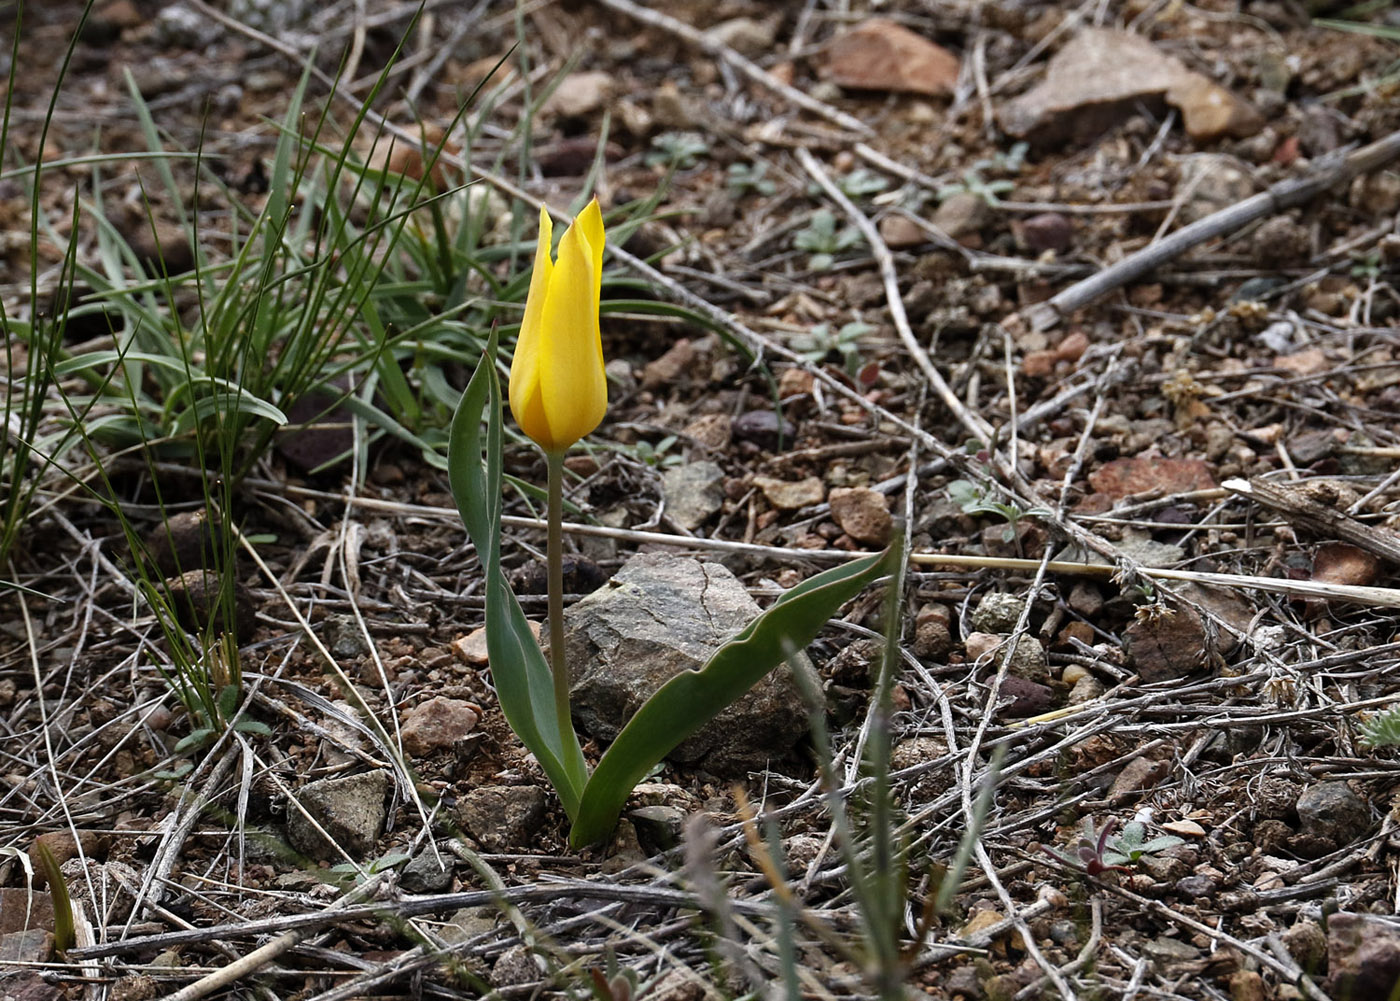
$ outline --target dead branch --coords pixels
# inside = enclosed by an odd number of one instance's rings
[[[1400,132],[1396,132],[1359,149],[1320,159],[1311,174],[1279,182],[1263,192],[1188,225],[1167,237],[1062,291],[1047,301],[1029,307],[1023,315],[1035,330],[1046,330],[1058,324],[1066,315],[1174,259],[1202,243],[1235,231],[1253,221],[1304,203],[1322,193],[1359,175],[1374,171],[1400,157]]]
[[[1315,534],[1340,539],[1391,563],[1400,565],[1400,538],[1393,532],[1380,526],[1368,525],[1308,497],[1298,487],[1288,487],[1257,477],[1251,480],[1233,479],[1224,482],[1223,487],[1235,495],[1246,497],[1283,514],[1288,520],[1302,525]]]

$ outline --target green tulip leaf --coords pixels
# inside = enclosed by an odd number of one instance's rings
[[[552,672],[501,567],[500,553],[502,489],[502,399],[496,372],[497,340],[493,329],[486,349],[454,414],[448,448],[448,468],[451,490],[485,572],[485,610],[488,660],[495,689],[507,722],[537,759],[556,790],[570,819],[576,816],[588,773],[575,733],[561,733],[555,713]],[[485,440],[482,436],[483,413],[487,415]]]
[[[39,867],[49,885],[53,913],[54,947],[61,957],[76,944],[76,925],[73,906],[59,863],[48,845],[38,840],[35,845]]]
[[[700,670],[682,672],[661,686],[633,716],[603,756],[582,794],[582,801],[570,833],[570,842],[575,848],[598,842],[610,834],[630,792],[665,755],[757,684],[769,672],[806,646],[838,609],[876,579],[894,572],[898,552],[889,550],[823,572],[793,588],[717,650]]]

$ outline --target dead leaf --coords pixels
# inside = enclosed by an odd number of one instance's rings
[[[1335,542],[1322,545],[1315,555],[1311,577],[1312,581],[1330,584],[1368,586],[1375,585],[1379,579],[1382,566],[1379,557],[1347,543]]]

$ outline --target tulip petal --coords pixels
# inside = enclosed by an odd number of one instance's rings
[[[550,440],[536,439],[545,449],[565,449],[597,427],[607,410],[607,392],[599,324],[602,242],[601,212],[594,201],[564,233],[540,318],[540,341],[539,387]]]
[[[511,365],[509,384],[509,397],[511,412],[527,435],[538,440],[537,431],[548,433],[540,391],[540,378],[543,332],[542,317],[554,268],[551,256],[552,222],[547,209],[541,206],[539,232],[533,269],[523,317]]]
[[[603,253],[605,240],[604,226],[600,207],[595,197],[575,219],[574,225],[579,228],[592,253],[595,281],[594,295],[595,301],[600,300]]]

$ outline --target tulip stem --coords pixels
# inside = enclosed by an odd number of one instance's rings
[[[547,561],[549,650],[553,679],[556,717],[561,740],[573,733],[570,703],[570,677],[565,651],[563,612],[562,521],[563,452],[546,452],[547,466]]]

